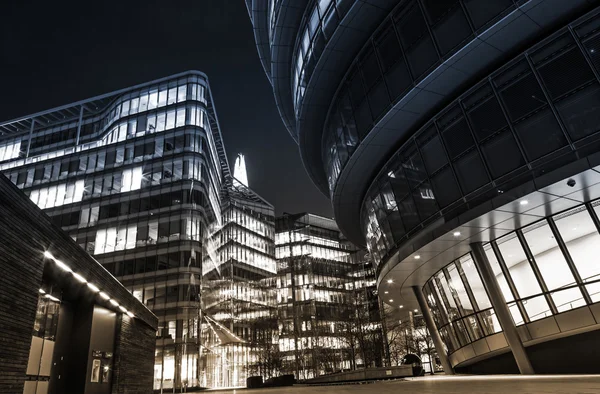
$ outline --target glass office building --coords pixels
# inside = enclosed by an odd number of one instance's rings
[[[342,236],[333,220],[312,214],[302,213],[277,217],[275,241],[277,262],[276,288],[279,317],[278,345],[282,360],[282,371],[293,373],[300,379],[309,379],[324,374],[370,366],[383,366],[383,336],[375,286],[374,270],[363,250],[359,250]]]
[[[231,176],[208,80],[202,72],[190,71],[0,124],[0,169],[81,246],[92,255],[132,293],[159,317],[156,343],[154,389],[168,390],[190,387],[224,387],[245,385],[248,368],[252,361],[252,321],[271,314],[275,307],[273,294],[266,279],[275,272],[273,207]]]
[[[305,168],[317,187],[330,198],[338,227],[351,242],[367,247],[375,263],[379,295],[387,292],[386,305],[422,312],[446,372],[599,372],[588,353],[597,341],[600,316],[593,259],[599,224],[596,209],[600,139],[596,120],[600,109],[600,18],[596,2],[548,0],[433,1],[429,0],[319,0],[247,0],[258,53],[272,87],[282,120],[299,146]],[[567,363],[549,363],[558,356],[575,360]]]

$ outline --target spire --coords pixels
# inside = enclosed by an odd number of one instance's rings
[[[248,181],[246,169],[245,159],[243,154],[238,153],[237,157],[235,161],[234,170],[233,177],[234,175],[234,184],[241,184],[248,187]]]

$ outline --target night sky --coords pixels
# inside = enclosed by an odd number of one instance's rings
[[[200,70],[208,75],[231,167],[238,152],[245,153],[250,186],[275,206],[277,213],[306,211],[331,217],[330,203],[317,189],[305,173],[297,147],[281,121],[274,101],[271,87],[260,64],[247,11],[243,0],[148,1],[140,2],[131,0],[82,2],[18,0],[1,2],[0,11],[2,22],[0,29],[1,60],[0,84],[2,91],[0,122],[192,69]]]

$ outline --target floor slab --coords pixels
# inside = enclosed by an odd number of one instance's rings
[[[377,383],[323,386],[298,386],[281,388],[261,389],[256,389],[249,391],[254,394],[361,394],[365,393],[396,394],[401,392],[425,394],[441,393],[446,394],[466,394],[470,393],[503,394],[507,393],[514,394],[583,394],[600,393],[600,375],[546,375],[524,376],[519,375],[485,376],[445,376],[441,375],[407,379],[402,381],[382,381]],[[246,390],[231,390],[227,391],[219,390],[219,393],[229,394],[240,393]]]

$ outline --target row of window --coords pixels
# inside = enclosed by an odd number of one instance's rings
[[[365,198],[362,209],[363,230],[376,263],[418,229],[434,218],[443,215],[448,218],[467,208],[463,202],[477,198],[479,202],[494,197],[498,190],[532,169],[546,173],[576,158],[570,152],[577,151],[583,156],[594,152],[592,141],[598,138],[597,114],[600,110],[600,85],[593,68],[600,72],[598,53],[594,49],[598,34],[585,35],[591,28],[600,26],[600,19],[594,19],[571,30],[563,29],[526,55],[522,55],[462,96],[424,126],[396,153],[379,174]],[[495,187],[489,186],[492,181],[496,183]]]
[[[576,207],[568,211],[540,221],[495,240],[485,247],[485,252],[516,325],[520,325],[593,303],[600,302],[600,266],[594,262],[600,243],[600,235],[598,226],[599,202]],[[486,291],[471,256],[467,255],[447,266],[431,278],[425,286],[424,291],[438,328],[450,352],[488,335],[493,334],[501,330]]]
[[[304,29],[299,32],[297,39],[294,58],[292,61],[293,76],[292,85],[292,97],[294,101],[294,107],[298,113],[306,87],[311,77],[317,62],[321,56],[327,42],[332,36],[339,24],[353,4],[353,0],[319,0],[313,2],[313,8],[306,11],[305,16],[305,20],[303,25]]]
[[[468,40],[515,7],[513,0],[495,0],[482,3],[472,1],[456,0],[440,2],[425,0],[402,1],[384,22],[381,27],[362,50],[335,100],[324,131],[322,152],[325,171],[328,176],[329,187],[332,191],[340,172],[360,142],[368,133],[373,124],[390,106],[406,93],[435,66],[450,56]]]
[[[146,139],[100,150],[86,155],[82,154],[75,158],[65,159],[61,161],[47,162],[42,166],[37,166],[34,170],[30,168],[11,172],[9,176],[11,179],[15,178],[15,185],[27,187],[45,181],[57,180],[81,171],[99,171],[109,166],[125,164],[150,158],[154,155],[159,156],[172,152],[180,152],[185,148],[198,152],[203,152],[207,155],[207,137],[209,147],[212,140],[209,136],[194,129],[193,131],[183,130],[159,135],[152,139]],[[131,129],[134,133],[138,122],[134,121],[114,127],[118,134],[122,129],[125,134]],[[188,114],[204,113],[197,108],[191,107],[187,108]],[[187,125],[201,125],[190,120]],[[157,116],[155,114],[148,116],[148,121]],[[181,108],[183,113],[185,118],[186,108]],[[214,163],[215,158],[211,158],[216,168],[220,168]],[[211,149],[211,155],[215,152]],[[170,130],[170,128],[159,131]],[[182,122],[181,126],[186,125]]]
[[[94,138],[117,120],[128,116],[190,100],[202,101],[206,106],[206,94],[204,85],[196,83],[187,83],[183,80],[181,85],[177,86],[177,81],[172,81],[159,87],[155,87],[133,93],[137,97],[131,98],[132,94],[125,95],[119,99],[117,104],[107,111],[107,115],[98,120],[84,120],[80,132],[80,143],[88,142]],[[34,154],[57,149],[59,145],[63,145],[68,142],[73,144],[77,136],[78,126],[77,121],[34,132],[30,145],[31,152]]]
[[[203,180],[208,184],[206,168],[202,159],[190,157],[150,162],[142,166],[136,166],[94,177],[89,175],[83,179],[54,184],[48,187],[38,188],[27,191],[31,200],[43,209],[56,207],[92,198],[120,194],[159,185],[163,185],[184,179]]]
[[[84,228],[90,226],[94,226],[101,221],[121,217],[135,216],[140,213],[146,213],[150,212],[152,216],[156,210],[183,205],[193,204],[197,207],[207,207],[208,201],[206,197],[205,192],[196,188],[191,191],[186,185],[184,190],[169,191],[163,188],[160,190],[147,191],[135,195],[131,195],[124,199],[114,199],[91,202],[90,204],[81,204],[73,210],[70,208],[64,209],[68,212],[56,212],[52,213],[52,220],[58,225],[62,227],[68,227],[76,225],[80,228]]]

